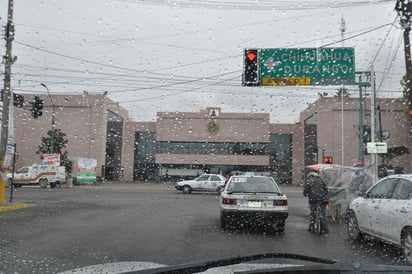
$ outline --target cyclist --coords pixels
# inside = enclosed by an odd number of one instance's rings
[[[325,183],[320,177],[319,173],[315,172],[309,172],[304,188],[303,193],[304,196],[308,196],[309,200],[310,212],[310,220],[309,227],[307,231],[314,232],[314,227],[316,216],[316,210],[319,205],[320,210],[319,215],[320,213],[320,234],[329,234],[328,226],[326,218],[326,208],[328,201],[327,195],[328,193],[328,189]]]

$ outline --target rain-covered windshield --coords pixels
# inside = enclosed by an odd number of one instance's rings
[[[410,29],[412,18],[412,0],[328,0],[322,1],[208,0],[0,0],[0,273],[58,273],[86,267],[103,272],[116,272],[261,254],[298,254],[285,258],[271,258],[263,263],[308,265],[320,261],[338,261],[351,267],[384,265],[411,267],[412,263],[412,76]],[[297,262],[293,258],[318,257],[310,262]]]

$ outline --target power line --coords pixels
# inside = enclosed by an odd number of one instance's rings
[[[377,30],[385,27],[391,25],[393,25],[393,23],[389,23],[382,25],[369,30],[346,38],[342,39],[339,40],[331,43],[320,46],[320,48],[328,47],[329,46],[349,40],[360,36]]]
[[[394,1],[388,0],[382,0],[373,2],[359,1],[357,2],[353,1],[349,3],[335,1],[332,6],[329,2],[321,1],[312,1],[307,3],[303,2],[299,4],[295,1],[278,1],[264,0],[249,2],[251,1],[240,2],[242,1],[229,1],[191,0],[176,0],[172,1],[154,0],[116,0],[119,2],[125,2],[129,3],[159,6],[163,6],[177,8],[199,8],[203,9],[234,10],[261,11],[274,11],[278,10],[283,11],[287,10],[290,11],[321,9],[334,9],[346,7],[365,6],[381,4],[385,4]]]

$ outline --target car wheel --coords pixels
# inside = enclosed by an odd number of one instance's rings
[[[190,186],[186,185],[184,186],[183,187],[183,193],[186,194],[190,194],[192,190]]]
[[[411,265],[412,265],[412,228],[406,228],[403,232],[401,236],[401,246],[402,252],[407,263]]]
[[[48,184],[48,180],[45,178],[43,178],[39,180],[39,184],[41,188],[46,188]]]
[[[56,183],[55,182],[51,182],[50,184],[50,188],[55,188],[56,187]]]
[[[348,236],[353,240],[359,240],[361,237],[361,232],[359,229],[357,220],[354,212],[348,212],[347,221],[347,228]]]

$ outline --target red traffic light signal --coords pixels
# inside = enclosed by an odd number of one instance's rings
[[[256,50],[249,50],[246,55],[249,61],[254,61],[256,58],[257,57]]]
[[[256,49],[245,49],[244,52],[244,68],[242,78],[242,85],[247,86],[257,86],[259,83],[258,75],[259,71],[258,62],[258,50]]]
[[[333,164],[333,157],[328,156],[323,158],[323,163],[328,164]]]

